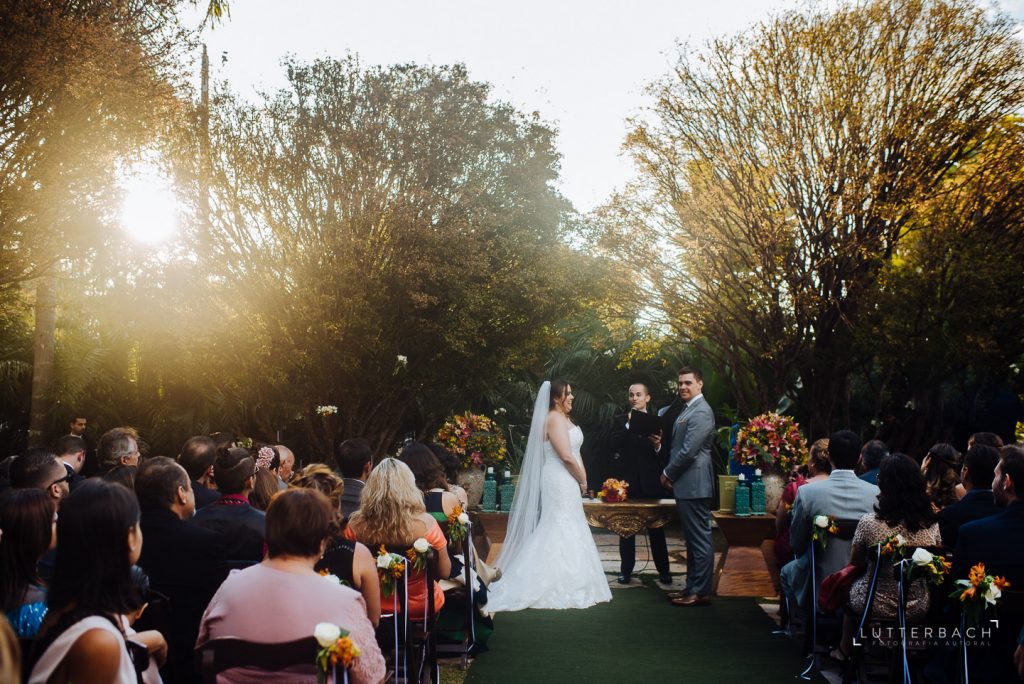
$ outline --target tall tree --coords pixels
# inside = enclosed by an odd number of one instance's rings
[[[671,325],[687,339],[712,339],[718,363],[730,372],[742,410],[749,414],[772,407],[786,392],[795,396],[814,433],[844,420],[849,395],[848,376],[856,363],[852,336],[863,315],[863,305],[921,207],[946,190],[945,179],[991,139],[1001,120],[1024,104],[1024,56],[1014,21],[964,0],[872,0],[820,11],[790,12],[735,37],[713,40],[702,52],[682,55],[672,74],[652,88],[658,103],[626,141],[639,165],[642,182],[608,209],[610,231],[648,235],[651,243],[635,265],[650,279]],[[986,177],[994,171],[982,157],[970,175]]]

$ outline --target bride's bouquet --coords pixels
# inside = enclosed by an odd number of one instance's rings
[[[436,434],[436,441],[459,458],[461,467],[466,470],[473,467],[500,466],[507,456],[507,445],[500,428],[488,417],[467,412],[451,416],[441,427]]]
[[[606,503],[615,503],[627,501],[629,484],[627,481],[610,478],[604,482],[602,487],[597,496]]]

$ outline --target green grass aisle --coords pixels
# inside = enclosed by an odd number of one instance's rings
[[[651,586],[613,591],[613,601],[585,610],[531,610],[499,615],[489,645],[491,650],[474,660],[465,684],[608,682],[618,684],[628,682],[743,683],[792,683],[802,666],[797,644],[791,639],[770,635],[774,624],[751,599],[716,599],[711,607],[679,608],[670,605],[660,590]]]

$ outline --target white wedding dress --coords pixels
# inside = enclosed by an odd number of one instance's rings
[[[514,611],[529,608],[557,609],[584,608],[611,600],[611,593],[590,528],[585,519],[579,485],[560,459],[549,441],[544,440],[540,488],[540,511],[536,526],[517,551],[510,558],[503,552],[498,561],[502,576],[500,580],[491,584],[486,608],[489,612]],[[583,431],[577,426],[572,426],[569,433],[572,454],[581,464],[580,449],[583,442]],[[521,502],[518,491],[512,513]]]

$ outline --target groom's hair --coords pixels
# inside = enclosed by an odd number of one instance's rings
[[[549,409],[553,409],[555,406],[555,401],[563,398],[570,384],[567,380],[557,379],[552,381],[551,380],[550,391]]]
[[[703,382],[703,377],[701,372],[697,368],[693,367],[684,366],[679,370],[677,374],[677,378],[684,375],[688,374],[692,374],[698,382]]]
[[[850,430],[841,430],[831,434],[829,438],[829,452],[831,460],[835,468],[852,470],[856,465],[860,455],[861,443],[859,436]]]

